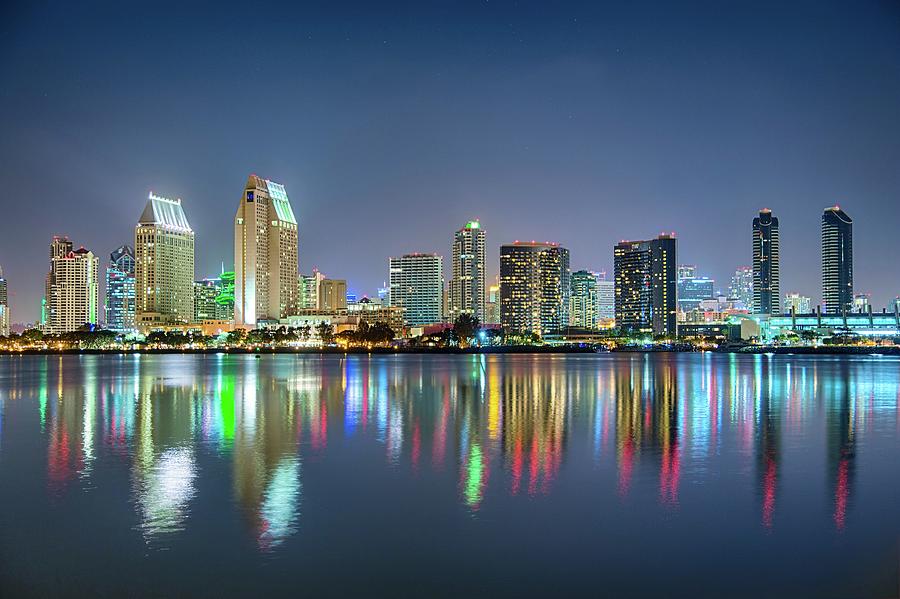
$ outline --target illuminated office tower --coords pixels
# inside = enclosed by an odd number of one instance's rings
[[[85,325],[97,325],[99,321],[99,260],[93,253],[82,247],[76,250],[71,250],[72,244],[67,239],[55,237],[51,244],[51,265],[47,280],[48,297],[46,301],[49,315],[44,328],[45,332],[55,334],[72,332]]]
[[[683,271],[681,265],[678,272],[686,275],[683,277],[679,276],[677,281],[678,303],[679,312],[685,313],[698,308],[703,300],[710,299],[715,296],[714,287],[715,281],[707,277],[700,277],[696,276],[696,268],[692,266],[689,272]]]
[[[518,242],[502,245],[500,249],[500,320],[504,330],[511,333],[545,335],[561,331],[569,326],[569,300],[570,286],[569,251],[554,243]]]
[[[443,300],[443,270],[442,257],[435,254],[408,254],[401,257],[393,257],[389,259],[389,286],[388,305],[403,308],[404,323],[409,326],[420,326],[442,322],[443,316],[442,308]]]
[[[852,219],[838,206],[824,209],[821,226],[822,246],[822,295],[825,313],[830,314],[851,313],[853,305],[853,272]]]
[[[52,293],[53,295],[53,260],[68,255],[74,249],[71,241],[65,236],[54,236],[51,241],[49,255],[51,267],[45,279],[45,288],[44,297],[42,302],[41,325],[41,330],[46,333],[52,332],[53,310]]]
[[[601,271],[598,275],[598,318],[600,322],[606,321],[606,326],[610,326],[610,321],[615,320],[615,282],[611,280],[607,280],[607,272]]]
[[[622,241],[614,247],[615,293],[615,324],[627,333],[652,333],[658,335],[677,335],[677,295],[676,240],[674,235],[664,234],[653,240],[631,241]]]
[[[123,245],[112,252],[106,271],[106,303],[105,307],[106,329],[118,332],[125,332],[135,330],[135,262],[134,251],[129,245]]]
[[[752,310],[753,304],[753,272],[752,268],[746,266],[742,266],[737,268],[735,272],[732,276],[729,292],[729,297],[739,300],[743,305],[744,309],[748,310]]]
[[[867,293],[857,293],[853,295],[852,312],[858,314],[867,314],[871,309],[871,296]]]
[[[496,324],[500,324],[500,289],[499,284],[489,286],[485,304],[485,323]]]
[[[180,199],[173,200],[155,195],[151,192],[144,210],[135,229],[135,247],[136,327],[145,330],[158,326],[184,325],[192,322],[194,317],[193,294],[194,272],[194,234],[188,222]]]
[[[325,279],[324,275],[314,268],[312,275],[299,275],[298,282],[298,309],[316,309],[319,304],[319,291],[321,284]]]
[[[462,229],[456,231],[452,248],[452,277],[449,283],[449,315],[451,322],[460,314],[466,313],[475,315],[481,322],[485,322],[485,233],[478,220],[468,222]]]
[[[10,311],[8,297],[8,287],[6,279],[3,276],[2,267],[0,267],[0,336],[9,336],[10,332]]]
[[[763,208],[753,222],[753,314],[778,314],[780,308],[779,304],[780,292],[780,256],[779,223],[778,218],[773,216],[771,210]]]
[[[224,272],[218,277],[211,277],[195,281],[193,285],[194,295],[194,323],[213,320],[220,321],[231,321],[234,314],[233,289],[233,272]]]
[[[298,225],[284,186],[251,174],[246,185],[234,220],[235,292],[234,317],[235,325],[255,325],[258,321],[277,320],[295,314],[298,304]]]
[[[811,314],[811,298],[795,292],[785,293],[782,306],[782,313],[786,315],[795,314]]]
[[[580,270],[570,274],[569,326],[582,329],[598,329],[599,310],[598,281],[598,274],[587,270]]]

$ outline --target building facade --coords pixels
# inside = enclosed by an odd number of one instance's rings
[[[778,218],[773,216],[771,210],[763,209],[753,221],[753,314],[778,314],[780,308],[779,304],[780,292],[780,254],[779,223]]]
[[[318,299],[316,308],[320,310],[334,311],[347,309],[347,284],[346,280],[330,279],[325,278],[321,280],[318,286]]]
[[[598,275],[598,317],[603,328],[610,328],[614,326],[615,322],[615,281],[607,279],[607,272],[601,271]]]
[[[782,305],[782,314],[788,315],[793,314],[810,314],[812,306],[811,298],[795,292],[790,292],[785,294]]]
[[[502,245],[500,249],[500,323],[506,332],[514,334],[535,334],[542,337],[561,331],[569,326],[569,300],[570,286],[569,251],[555,243],[518,242]]]
[[[420,326],[443,322],[443,301],[444,289],[442,257],[435,254],[408,254],[401,257],[393,257],[389,259],[389,283],[388,306],[403,308],[404,324],[408,326]]]
[[[685,313],[697,309],[702,301],[715,297],[715,281],[707,277],[700,277],[696,276],[696,267],[690,266],[690,274],[680,276],[685,273],[682,266],[679,266],[679,275],[677,285],[678,308],[681,313]]]
[[[677,335],[677,270],[676,240],[674,235],[662,234],[657,239],[637,241],[622,241],[614,247],[615,277],[615,314],[616,326],[628,333],[651,333],[657,335]]]
[[[261,320],[276,321],[295,313],[298,308],[298,224],[284,186],[252,174],[248,179],[235,216],[234,225],[235,296],[234,319],[236,325],[254,325]]]
[[[753,306],[753,271],[752,267],[742,266],[737,268],[732,276],[731,283],[729,289],[729,297],[733,298],[741,302],[746,310],[752,310]]]
[[[838,205],[824,210],[821,223],[822,298],[825,312],[829,314],[842,314],[853,310],[853,263],[852,220]]]
[[[106,286],[105,309],[106,328],[116,332],[123,333],[135,330],[135,257],[133,247],[124,244],[112,252],[106,271]]]
[[[484,323],[495,324],[500,324],[500,288],[499,284],[489,286],[485,304],[485,318]]]
[[[485,243],[486,235],[478,220],[469,222],[455,233],[452,249],[451,277],[448,287],[448,314],[451,321],[463,313],[472,314],[482,322],[486,322],[485,275],[485,266],[486,258]]]
[[[135,322],[138,330],[147,330],[157,326],[177,326],[192,323],[194,318],[193,293],[194,273],[194,234],[188,222],[180,199],[172,200],[156,195],[151,192],[144,210],[135,229],[135,280],[136,294]]]
[[[85,325],[97,325],[99,321],[99,259],[91,252],[82,247],[74,251],[70,242],[64,238],[55,238],[51,243],[51,264],[48,276],[48,296],[46,300],[49,315],[43,331],[52,334],[62,334],[74,331]],[[61,253],[68,248],[66,254]]]
[[[584,329],[597,329],[599,321],[599,292],[598,288],[599,278],[597,273],[585,270],[571,272],[570,281],[569,314],[569,327]]]

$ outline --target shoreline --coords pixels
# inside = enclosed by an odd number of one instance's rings
[[[180,349],[149,348],[135,349],[26,349],[18,351],[0,350],[0,356],[35,355],[140,355],[194,354],[199,355],[214,354],[243,355],[282,354],[311,355],[351,355],[370,354],[390,355],[495,354],[556,354],[631,353],[702,353],[703,350],[692,349],[642,348],[620,348],[599,351],[589,347],[504,346],[483,348],[350,348],[346,349],[334,348],[202,348]],[[900,356],[900,346],[875,347],[838,346],[834,347],[747,346],[705,350],[709,353],[754,355],[761,354],[830,356],[839,355],[881,355]]]

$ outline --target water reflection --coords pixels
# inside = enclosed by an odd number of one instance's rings
[[[237,505],[244,528],[262,552],[275,550],[301,531],[304,496],[309,462],[327,464],[330,447],[345,450],[361,459],[378,454],[386,472],[377,475],[378,484],[391,485],[390,470],[415,477],[425,473],[452,483],[459,507],[475,515],[493,504],[552,496],[556,486],[588,477],[626,503],[651,496],[661,510],[677,512],[685,503],[684,486],[712,484],[717,477],[746,475],[757,501],[756,526],[771,531],[778,528],[786,479],[785,454],[818,446],[808,441],[821,434],[826,467],[824,493],[835,531],[853,526],[853,496],[861,448],[876,429],[896,440],[900,373],[895,361],[784,359],[762,356],[635,356],[350,356],[346,357],[244,356],[40,357],[7,359],[0,392],[0,452],[5,452],[9,426],[8,406],[25,401],[46,441],[46,481],[49,494],[63,498],[76,485],[90,486],[98,459],[128,464],[140,532],[149,543],[162,543],[190,527],[196,502],[206,493],[202,463],[223,464],[230,479],[231,497],[209,497]],[[352,477],[345,461],[334,468]]]

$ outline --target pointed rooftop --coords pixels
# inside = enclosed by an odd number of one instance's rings
[[[146,225],[153,225],[180,232],[193,233],[182,207],[180,199],[174,200],[155,195],[151,192],[144,210],[139,220],[139,224]]]

